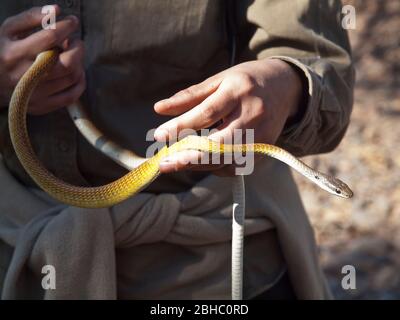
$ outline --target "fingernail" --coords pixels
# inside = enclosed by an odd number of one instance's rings
[[[74,24],[78,24],[79,23],[79,19],[75,16],[74,15],[70,15],[65,18],[71,20]]]
[[[154,104],[154,110],[157,112],[162,111],[162,108],[165,100],[162,100],[158,101],[158,102]],[[160,109],[161,107],[161,111]]]
[[[156,141],[162,142],[166,141],[168,138],[169,134],[167,130],[162,128],[158,128],[154,133],[154,137]]]

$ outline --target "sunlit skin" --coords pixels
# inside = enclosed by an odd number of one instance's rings
[[[302,82],[298,74],[290,64],[278,59],[264,59],[262,60],[246,62],[230,68],[198,84],[181,91],[169,98],[156,103],[154,107],[155,111],[162,115],[176,116],[173,119],[161,125],[155,132],[155,140],[162,141],[172,139],[184,129],[192,129],[196,130],[207,128],[220,121],[223,121],[217,128],[218,132],[211,134],[210,138],[219,141],[232,137],[234,129],[254,129],[254,142],[274,144],[280,135],[286,122],[297,114],[302,96]],[[208,170],[218,175],[231,176],[235,174],[234,165],[190,164],[191,160],[200,157],[199,152],[193,151],[185,151],[166,159],[160,165],[160,172],[165,173],[189,169],[194,170]]]

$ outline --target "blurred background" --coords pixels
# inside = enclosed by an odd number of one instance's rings
[[[320,258],[333,292],[337,299],[400,299],[400,0],[343,0],[343,4],[351,4],[356,8],[357,20],[356,30],[349,30],[357,76],[354,107],[350,126],[343,141],[338,149],[327,155],[305,157],[306,161],[316,168],[334,174],[350,184],[356,196],[348,201],[315,191],[314,187],[296,175],[307,211],[315,230],[320,252]],[[341,288],[342,267],[349,264],[356,268],[356,290],[345,290]]]

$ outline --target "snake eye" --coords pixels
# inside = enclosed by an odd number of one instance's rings
[[[342,193],[341,190],[337,189],[335,189],[336,194],[340,194],[339,195]]]

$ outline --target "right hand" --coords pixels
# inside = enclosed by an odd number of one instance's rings
[[[55,66],[39,84],[31,98],[28,110],[30,114],[38,115],[48,113],[77,101],[85,89],[86,85],[83,62],[84,52],[83,42],[79,40],[70,41],[69,36],[78,29],[79,23],[78,17],[70,16],[57,22],[55,30],[41,30],[32,34],[33,29],[41,26],[43,15],[40,7],[35,7],[5,20],[0,27],[0,105],[8,105],[12,93],[18,81],[31,65],[39,53],[55,47],[60,47],[62,51]],[[60,14],[60,8],[56,5],[56,14]]]

